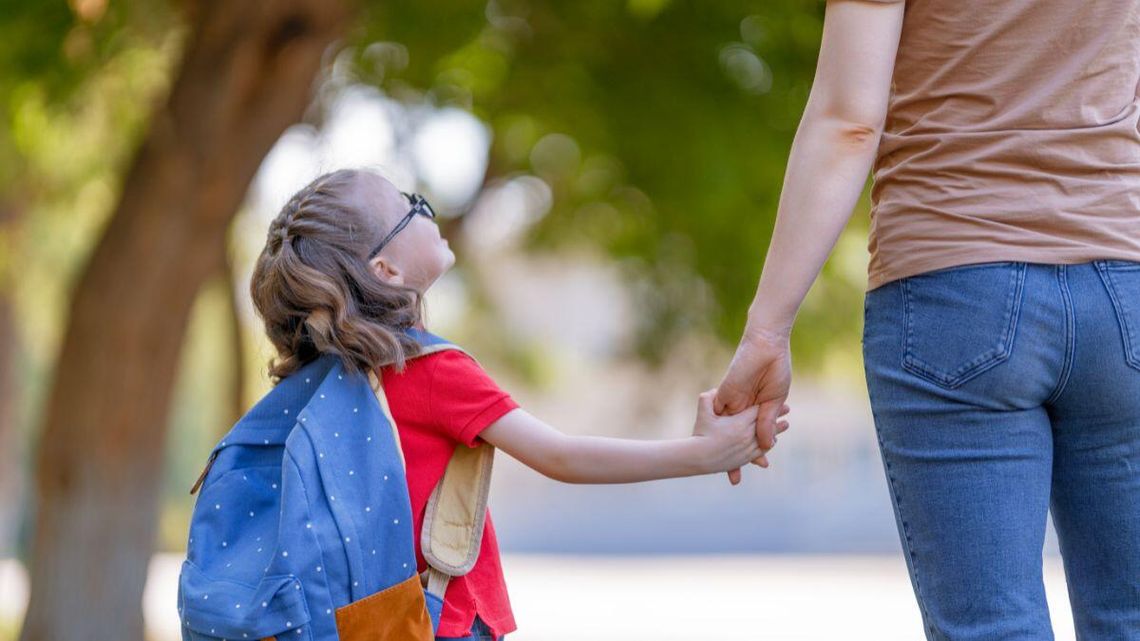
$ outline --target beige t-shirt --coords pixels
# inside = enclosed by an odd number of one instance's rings
[[[1140,0],[906,0],[905,15],[893,78],[889,109],[874,168],[868,290],[898,278],[955,265],[1004,260],[1068,264],[1104,258],[1140,259]]]

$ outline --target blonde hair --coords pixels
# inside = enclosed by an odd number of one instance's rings
[[[275,384],[325,352],[339,355],[347,371],[362,373],[391,364],[402,369],[406,360],[419,352],[419,344],[405,332],[422,318],[422,294],[412,288],[388,284],[377,277],[368,263],[367,253],[388,231],[381,216],[358,205],[350,196],[355,185],[365,174],[378,175],[367,170],[345,169],[322,175],[295,194],[270,224],[266,244],[256,262],[250,284],[251,297],[277,355],[269,360],[268,374]]]

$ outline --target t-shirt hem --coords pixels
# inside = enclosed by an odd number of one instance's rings
[[[487,626],[491,630],[493,638],[497,638],[513,632],[517,631],[517,626],[512,615],[503,618],[491,620],[486,618],[483,619]]]
[[[1014,248],[1003,247],[991,252],[981,252],[967,255],[957,254],[896,267],[869,271],[866,291],[870,291],[894,281],[909,277],[947,268],[992,262],[1025,262],[1043,264],[1075,264],[1100,260],[1121,260],[1140,261],[1140,253],[1105,251],[1091,251],[1087,248],[1081,248],[1070,251],[1057,250],[1041,251],[1018,251]]]
[[[471,621],[465,626],[456,622],[441,622],[439,630],[435,632],[437,637],[463,637],[471,635],[475,617],[479,616],[490,630],[495,638],[517,631],[517,625],[512,614],[497,618],[489,618],[483,613],[477,611],[471,614]]]

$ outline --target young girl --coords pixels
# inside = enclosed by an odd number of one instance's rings
[[[763,457],[755,435],[756,407],[734,416],[717,416],[712,409],[712,391],[701,394],[692,437],[654,441],[568,436],[522,410],[466,353],[450,350],[414,358],[421,347],[407,330],[422,327],[422,294],[453,265],[455,258],[433,221],[434,213],[422,197],[403,194],[380,175],[364,170],[341,170],[320,177],[296,194],[270,226],[267,245],[257,262],[251,284],[251,294],[279,356],[270,365],[270,376],[283,378],[322,353],[333,352],[358,371],[378,372],[403,446],[415,531],[420,532],[428,499],[458,445],[473,447],[482,439],[548,477],[569,483],[624,483],[729,471]],[[467,575],[453,578],[447,586],[437,639],[497,639],[516,629],[506,590],[493,526],[488,514],[476,563]],[[416,536],[417,559],[421,573],[427,567]],[[781,419],[777,432],[788,427]]]

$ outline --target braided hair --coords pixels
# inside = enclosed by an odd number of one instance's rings
[[[389,284],[377,277],[368,263],[367,253],[388,230],[382,216],[349,198],[358,180],[381,177],[367,170],[345,169],[321,175],[295,194],[270,224],[265,245],[256,262],[250,284],[250,296],[277,353],[268,363],[268,373],[274,384],[324,353],[338,354],[348,372],[375,371],[389,364],[402,369],[407,359],[418,353],[419,345],[405,332],[422,318],[422,294],[412,288]]]

